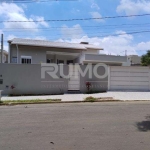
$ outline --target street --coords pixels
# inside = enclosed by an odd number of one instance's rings
[[[30,105],[4,106],[0,106],[0,150],[49,150],[53,149],[56,150],[150,150],[150,102],[108,102],[106,103],[83,103],[61,104],[52,104]]]

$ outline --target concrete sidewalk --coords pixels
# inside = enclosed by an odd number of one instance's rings
[[[41,96],[27,96],[11,97],[2,97],[3,102],[4,101],[9,100],[29,100],[42,99],[40,100],[49,99],[61,99],[63,101],[82,101],[87,97],[91,96],[96,98],[105,97],[113,97],[114,99],[126,101],[124,100],[150,100],[150,92],[111,92],[113,91],[105,93],[91,94],[71,94],[57,95]]]

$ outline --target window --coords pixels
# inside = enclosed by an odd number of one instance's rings
[[[0,84],[3,84],[3,79],[0,79]]]
[[[57,64],[64,64],[64,60],[57,60]]]
[[[31,64],[32,62],[32,57],[30,56],[21,56],[21,63],[24,64]]]
[[[47,63],[51,63],[51,59],[47,59]]]
[[[17,63],[17,57],[12,57],[12,63]]]
[[[67,64],[70,65],[68,64],[73,64],[73,60],[67,60]]]

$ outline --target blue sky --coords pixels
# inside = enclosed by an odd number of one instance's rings
[[[129,54],[136,54],[140,55],[144,54],[146,50],[150,49],[150,42],[149,33],[131,34],[133,35],[128,34],[113,36],[111,35],[118,34],[127,33],[139,31],[149,31],[150,21],[150,16],[138,17],[127,18],[107,19],[98,20],[66,21],[59,21],[47,22],[43,20],[52,20],[92,18],[97,18],[109,16],[131,15],[146,14],[150,14],[150,1],[144,0],[104,0],[106,1],[98,0],[92,0],[62,1],[64,0],[58,1],[39,2],[29,3],[7,3],[1,0],[0,7],[0,21],[27,21],[26,23],[20,22],[6,22],[0,23],[0,33],[3,33],[5,42],[4,45],[7,51],[7,40],[17,37],[18,38],[25,38],[40,39],[56,41],[65,42],[69,42],[78,43],[82,41],[87,41],[92,44],[98,45],[104,49],[103,53],[119,55],[124,55],[124,51],[127,50]],[[34,22],[35,20],[43,22]],[[32,20],[33,22],[27,22]],[[11,0],[4,0],[9,1]]]

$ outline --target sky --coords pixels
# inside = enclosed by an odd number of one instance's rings
[[[146,51],[150,49],[150,28],[150,15],[144,16],[125,17],[106,19],[104,17],[121,16],[139,15],[144,14],[150,14],[150,0],[84,0],[60,0],[62,1],[49,0],[0,0],[0,34],[3,33],[4,35],[4,49],[8,51],[8,46],[7,41],[16,38],[24,38],[45,40],[65,42],[79,43],[82,41],[102,47],[105,50],[102,53],[114,55],[125,55],[126,49],[128,55],[134,54],[137,55],[142,55],[146,53]],[[69,19],[82,19],[84,20],[65,21]],[[97,19],[85,20],[87,18],[103,18],[105,19]],[[145,32],[136,34],[129,34],[135,32],[140,32],[143,31],[149,31]],[[25,22],[7,22],[9,21],[27,21]]]

